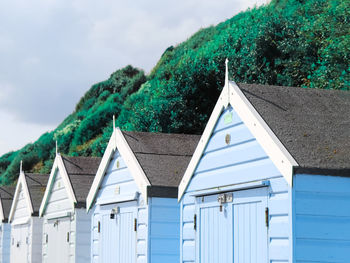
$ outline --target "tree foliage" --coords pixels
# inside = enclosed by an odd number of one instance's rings
[[[24,169],[49,173],[55,154],[55,140],[57,140],[60,152],[71,155],[102,156],[112,131],[112,114],[117,116],[116,124],[123,129],[128,130],[188,133],[201,133],[213,108],[224,83],[224,61],[228,57],[230,78],[236,82],[269,84],[285,86],[298,86],[306,88],[339,89],[350,90],[350,1],[334,0],[272,0],[271,4],[242,12],[219,25],[200,30],[186,41],[178,45],[167,48],[147,78],[142,70],[129,66],[116,71],[107,80],[93,85],[77,104],[74,112],[70,115],[53,131],[45,134],[36,141],[15,152],[11,152],[0,157],[1,183],[11,183],[18,174],[20,160],[24,160]]]

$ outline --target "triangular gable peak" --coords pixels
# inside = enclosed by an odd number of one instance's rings
[[[61,154],[57,154],[52,168],[51,171],[49,179],[45,192],[42,202],[40,206],[39,215],[42,216],[45,212],[45,210],[49,201],[50,196],[58,171],[59,171],[70,201],[71,201],[72,205],[72,208],[74,208],[77,201],[67,172],[63,162]]]
[[[129,145],[126,140],[122,132],[119,128],[115,128],[112,134],[102,159],[97,172],[91,188],[88,195],[86,203],[88,212],[90,208],[91,208],[108,167],[110,161],[117,149],[125,162],[131,173],[139,189],[141,194],[147,203],[148,197],[147,187],[151,185],[149,181],[137,159]]]
[[[202,136],[184,175],[179,186],[179,192],[178,199],[180,200],[185,192],[203,153],[210,139],[217,122],[224,110],[230,105],[245,124],[277,168],[285,178],[288,183],[292,185],[293,166],[294,167],[299,165],[281,142],[248,100],[239,88],[235,82],[228,80],[228,70],[226,65],[226,74],[225,85],[216,104],[207,124]]]
[[[22,171],[21,171],[19,176],[16,188],[15,193],[12,204],[9,216],[9,222],[12,223],[14,218],[15,213],[20,196],[21,191],[23,190],[24,197],[27,205],[28,213],[29,211],[28,216],[29,216],[33,215],[34,211],[31,199],[29,192],[28,186],[26,181],[24,172]]]

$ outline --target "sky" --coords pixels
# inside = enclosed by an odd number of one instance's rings
[[[77,102],[93,84],[106,79],[116,70],[128,64],[144,69],[146,73],[150,71],[167,47],[181,43],[201,28],[217,24],[250,7],[264,3],[267,0],[179,0],[175,1],[155,0],[137,0],[131,1],[117,0],[0,0],[0,156],[11,150],[17,150],[29,142],[33,142],[42,134],[53,129],[69,114],[73,111]]]

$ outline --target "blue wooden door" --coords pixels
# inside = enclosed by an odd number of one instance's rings
[[[128,202],[126,203],[121,203],[103,206],[101,206],[100,231],[100,236],[99,240],[100,246],[100,263],[136,263],[136,232],[134,228],[134,223],[136,219],[137,211],[136,202]]]
[[[267,206],[267,192],[266,188],[254,189],[214,195],[205,196],[197,198],[197,212],[198,218],[196,218],[197,224],[197,263],[262,263],[267,262],[267,226],[265,220],[265,210]]]

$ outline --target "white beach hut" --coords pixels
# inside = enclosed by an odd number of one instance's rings
[[[10,241],[11,227],[9,223],[8,222],[8,218],[15,190],[15,186],[1,186],[0,189],[0,262],[2,263],[6,263],[10,262]]]
[[[90,235],[91,215],[86,213],[86,198],[89,191],[100,162],[100,158],[84,157],[65,157],[57,153],[53,166],[45,193],[40,209],[40,216],[43,217],[43,231],[42,256],[43,262],[55,263],[70,262],[90,262]]]
[[[48,175],[36,174],[28,174],[21,171],[17,184],[15,193],[10,212],[9,219],[11,226],[11,239],[10,262],[15,263],[20,263],[24,262],[33,263],[41,262],[41,248],[42,226],[42,220],[38,216],[39,208],[46,186]]]

